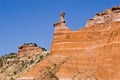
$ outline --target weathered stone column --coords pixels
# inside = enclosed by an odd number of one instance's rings
[[[65,14],[66,13],[61,13],[60,16],[60,21],[55,23],[55,25],[54,23],[55,30],[67,28],[66,25],[65,18],[64,20]]]

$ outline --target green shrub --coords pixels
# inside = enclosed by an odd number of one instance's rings
[[[29,45],[37,47],[38,45],[35,43],[25,43],[22,45],[26,46],[24,45],[28,45],[31,46]]]
[[[15,79],[11,77],[10,80],[15,80]]]
[[[0,67],[4,66],[3,65],[3,60],[4,59],[0,58]]]
[[[9,59],[16,58],[17,57],[17,53],[11,53],[7,55],[6,54],[6,58],[11,58]]]
[[[44,48],[42,48],[43,51],[48,51]]]
[[[16,75],[16,71],[14,71],[14,75]]]
[[[30,60],[30,64],[34,63],[34,61],[32,60]]]
[[[40,59],[43,59],[44,58],[42,54],[40,57]]]

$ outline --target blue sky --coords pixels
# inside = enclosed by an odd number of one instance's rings
[[[23,44],[24,43],[31,43],[29,42],[37,43],[39,46],[44,47],[48,50],[50,49],[50,47],[53,35],[54,30],[53,23],[59,21],[59,13],[61,12],[65,12],[66,14],[65,18],[67,23],[67,26],[73,30],[76,30],[81,28],[84,27],[84,26],[88,19],[94,17],[95,14],[100,12],[104,10],[113,6],[120,5],[120,0],[0,0],[0,55],[8,54],[9,53],[18,51],[18,46]]]

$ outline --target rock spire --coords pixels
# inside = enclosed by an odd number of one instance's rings
[[[65,14],[63,11],[60,15],[60,21],[55,23],[54,25],[55,29],[55,30],[67,28],[66,25],[65,18],[64,20]]]

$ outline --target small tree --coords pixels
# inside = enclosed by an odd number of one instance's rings
[[[48,51],[44,48],[42,48],[43,51]]]

